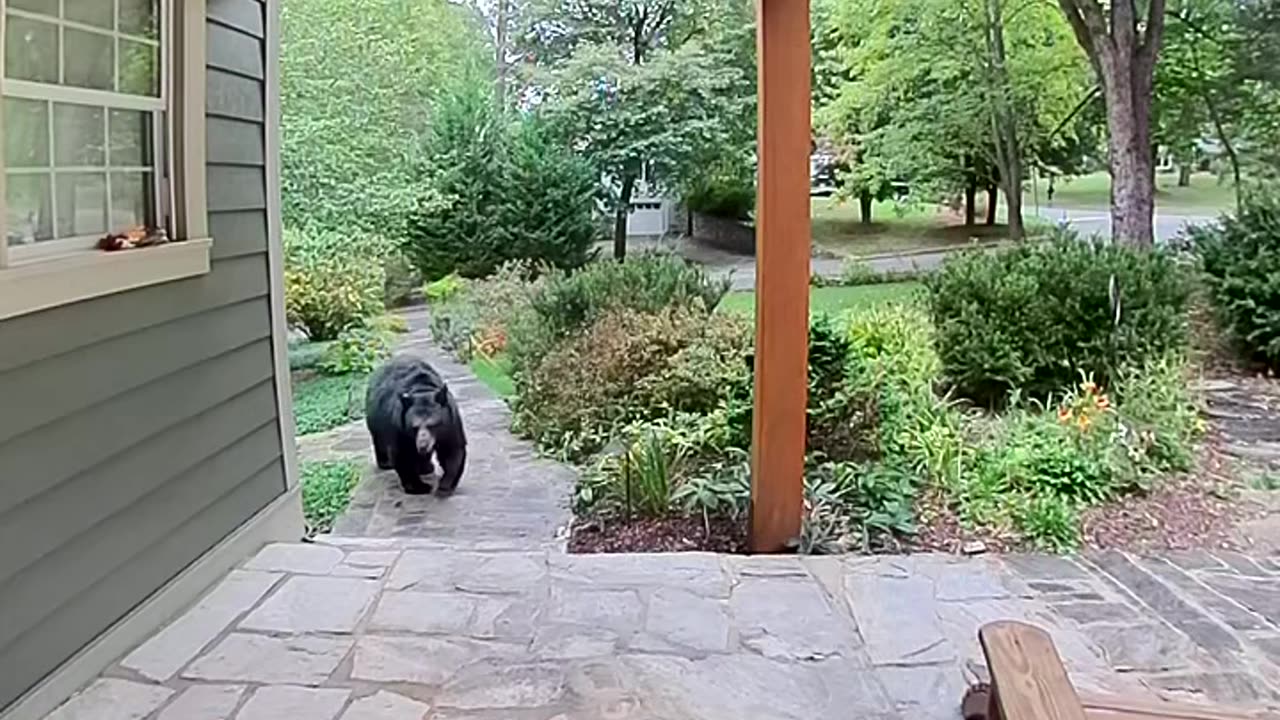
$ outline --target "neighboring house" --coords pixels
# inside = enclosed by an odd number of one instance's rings
[[[302,529],[285,352],[278,184],[278,6],[274,0],[0,0],[3,28],[0,190],[0,646],[0,718],[37,718],[208,587],[219,576],[268,539],[299,539]],[[94,248],[100,236],[140,225],[164,228],[174,243],[107,253]]]

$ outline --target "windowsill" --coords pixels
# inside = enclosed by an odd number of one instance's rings
[[[109,252],[97,250],[80,251],[57,256],[18,260],[0,271],[0,320],[143,287],[201,275],[209,272],[211,239],[196,239],[147,248]]]

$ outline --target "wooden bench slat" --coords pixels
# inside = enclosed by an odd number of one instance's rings
[[[1086,715],[1092,720],[1252,720],[1263,717],[1263,713],[1215,707],[1209,707],[1192,704],[1141,700],[1092,694],[1085,694],[1080,697],[1086,709]]]
[[[1088,720],[1084,708],[1068,676],[1051,638],[1044,630],[1028,624],[1012,621],[1000,621],[983,626],[979,632],[979,639],[988,663],[994,692],[992,706],[1002,720]]]

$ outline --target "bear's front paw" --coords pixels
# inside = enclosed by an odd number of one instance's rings
[[[419,481],[409,482],[402,481],[402,488],[407,495],[423,495],[430,494],[433,488],[431,484],[418,480]]]

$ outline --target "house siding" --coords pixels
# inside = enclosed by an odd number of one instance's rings
[[[287,490],[273,362],[269,271],[265,125],[265,8],[260,0],[207,0],[208,199],[212,262],[209,274],[0,321],[0,624],[0,708],[6,707]]]

